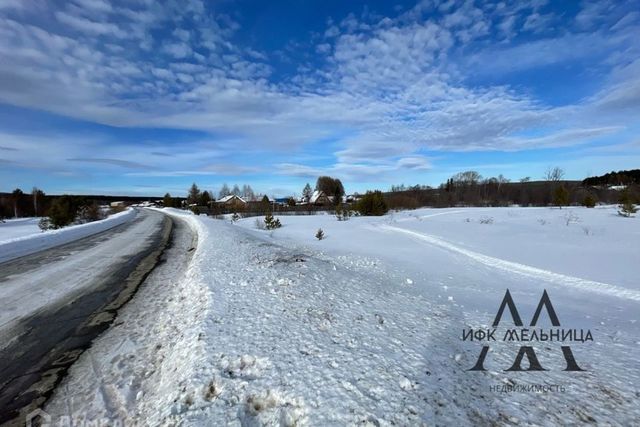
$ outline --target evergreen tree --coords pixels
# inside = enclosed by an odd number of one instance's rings
[[[262,198],[261,203],[262,212],[266,214],[267,214],[271,212],[271,205],[268,196],[264,195]]]
[[[164,195],[163,202],[164,207],[173,207],[173,200],[169,192]]]
[[[309,183],[307,183],[304,188],[302,192],[303,200],[308,203],[313,193],[313,191]]]
[[[273,217],[272,213],[268,212],[265,216],[264,222],[265,224],[265,228],[269,230],[276,229],[281,227],[281,223],[279,219]]]
[[[357,208],[358,212],[362,215],[379,216],[384,215],[388,211],[388,207],[386,202],[382,194],[379,190],[373,192],[369,191],[359,200],[357,204]]]
[[[585,196],[582,201],[582,205],[588,208],[594,208],[596,204],[596,200],[595,197],[590,194],[589,194]]]
[[[209,191],[203,191],[200,196],[198,204],[200,206],[208,206],[209,204],[212,200],[213,199]]]
[[[626,217],[630,217],[637,212],[637,209],[633,203],[629,201],[626,202],[620,205],[620,209],[619,214]]]
[[[201,194],[201,193],[198,187],[195,183],[193,183],[188,192],[187,201],[188,204],[197,204],[199,201]]]
[[[565,206],[569,204],[569,192],[564,185],[559,185],[554,191],[553,200],[553,204],[559,207]]]
[[[14,214],[14,218],[18,218],[19,211],[18,207],[20,203],[21,199],[24,194],[22,190],[18,188],[16,188],[12,193],[11,198],[13,202]]]
[[[49,210],[48,215],[51,227],[57,229],[65,226],[71,223],[75,220],[78,209],[77,202],[70,196],[64,195],[54,199]]]
[[[626,217],[630,217],[638,211],[634,204],[632,198],[627,189],[625,189],[621,194],[619,200],[620,204],[618,213],[622,216]]]

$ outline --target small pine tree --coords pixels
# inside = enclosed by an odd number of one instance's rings
[[[348,221],[352,214],[350,210],[342,205],[338,205],[336,208],[335,215],[338,221]]]
[[[369,216],[381,216],[388,212],[388,206],[385,200],[383,194],[377,190],[373,192],[368,192],[359,200],[357,204],[357,208],[358,212],[362,215]]]
[[[324,231],[320,228],[319,228],[316,233],[315,236],[318,240],[323,240],[324,238]]]
[[[594,208],[596,204],[596,200],[595,197],[590,194],[588,194],[583,198],[582,203],[583,206],[589,208]]]
[[[173,207],[173,200],[169,192],[164,195],[163,202],[164,207]]]
[[[637,209],[632,202],[628,201],[620,205],[620,209],[619,214],[625,217],[630,217],[637,212]]]
[[[39,222],[38,224],[39,228],[43,231],[49,230],[54,228],[49,218],[47,217],[42,217]]]
[[[626,217],[630,217],[638,211],[634,204],[632,198],[627,189],[625,189],[620,196],[619,203],[620,201],[620,207],[619,205],[620,210],[618,211],[619,215]]]
[[[71,196],[64,195],[54,199],[48,213],[49,220],[52,228],[57,229],[70,224],[75,220],[78,209],[77,205]]]
[[[569,204],[569,192],[564,185],[559,185],[554,191],[553,200],[553,204],[560,208]]]
[[[279,219],[273,217],[272,213],[268,212],[265,216],[264,222],[265,224],[265,228],[269,230],[276,229],[281,227],[281,223]]]
[[[344,220],[343,215],[343,209],[341,204],[339,202],[336,206],[335,210],[335,214],[336,218],[338,221],[342,221]]]

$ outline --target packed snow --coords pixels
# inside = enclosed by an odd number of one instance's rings
[[[9,269],[9,275],[1,274],[0,279],[0,299],[2,306],[0,313],[0,349],[6,346],[20,335],[21,321],[43,310],[50,309],[81,295],[91,286],[112,274],[113,264],[128,260],[148,245],[147,239],[158,227],[159,220],[144,219],[134,223],[124,232],[102,237],[98,236],[86,247],[69,249],[52,255],[50,260],[49,255],[41,255],[46,258],[40,263],[30,263],[25,266],[19,266],[19,272],[14,273]],[[114,223],[121,223],[135,216],[135,211],[131,210],[118,215],[114,220],[105,222],[95,227],[84,227],[95,223],[69,228],[70,232],[53,242],[67,241],[73,237],[84,236],[89,232],[94,234],[101,230],[112,228]],[[13,243],[19,245],[34,239],[19,239]],[[47,241],[39,240],[40,244],[49,247]],[[49,238],[57,235],[43,234]],[[9,244],[9,253],[12,248]]]
[[[616,216],[615,208],[585,209],[481,208],[407,211],[376,218],[356,217],[339,223],[332,215],[281,216],[282,228],[270,231],[256,229],[254,217],[234,223],[165,209],[186,222],[197,237],[197,248],[190,252],[188,240],[176,243],[182,258],[162,263],[116,321],[116,326],[83,355],[46,410],[54,415],[125,423],[137,420],[149,425],[319,425],[578,424],[588,422],[628,426],[640,420],[639,394],[640,374],[635,356],[640,346],[638,294],[640,220]],[[481,343],[461,341],[463,329],[489,327],[508,288],[523,318],[530,319],[545,288],[564,328],[592,330],[594,340],[570,345],[583,372],[566,372],[558,343],[533,343],[547,372],[504,372],[515,360],[516,343],[492,343],[484,372],[469,372],[480,352]],[[562,392],[495,392],[496,387],[519,385],[562,386]],[[191,253],[187,268],[180,273],[180,264]],[[320,227],[327,238],[318,240],[314,237]]]
[[[41,231],[38,225],[41,218],[37,217],[9,219],[0,222],[0,241],[9,240],[40,233]]]
[[[16,258],[64,244],[92,235],[102,232],[129,221],[135,217],[135,210],[129,208],[122,212],[111,215],[102,220],[77,225],[73,225],[54,230],[40,231],[38,224],[39,218],[33,218],[10,220],[0,224],[0,263]]]

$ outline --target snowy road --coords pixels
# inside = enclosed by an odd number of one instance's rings
[[[102,233],[65,245],[0,264],[0,298],[3,302],[0,314],[0,394],[1,422],[11,418],[14,410],[41,404],[61,375],[98,333],[103,331],[113,319],[118,309],[126,302],[147,273],[155,264],[170,235],[172,221],[160,213],[145,210],[138,212],[134,220]]]

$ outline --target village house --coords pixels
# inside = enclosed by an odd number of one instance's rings
[[[212,203],[216,205],[225,209],[232,210],[244,209],[247,203],[244,199],[239,196],[231,194],[233,195],[228,195],[221,198]]]
[[[321,191],[318,190],[314,191],[308,202],[308,204],[310,204],[318,206],[329,204],[331,203],[331,198],[326,195],[324,191]]]

